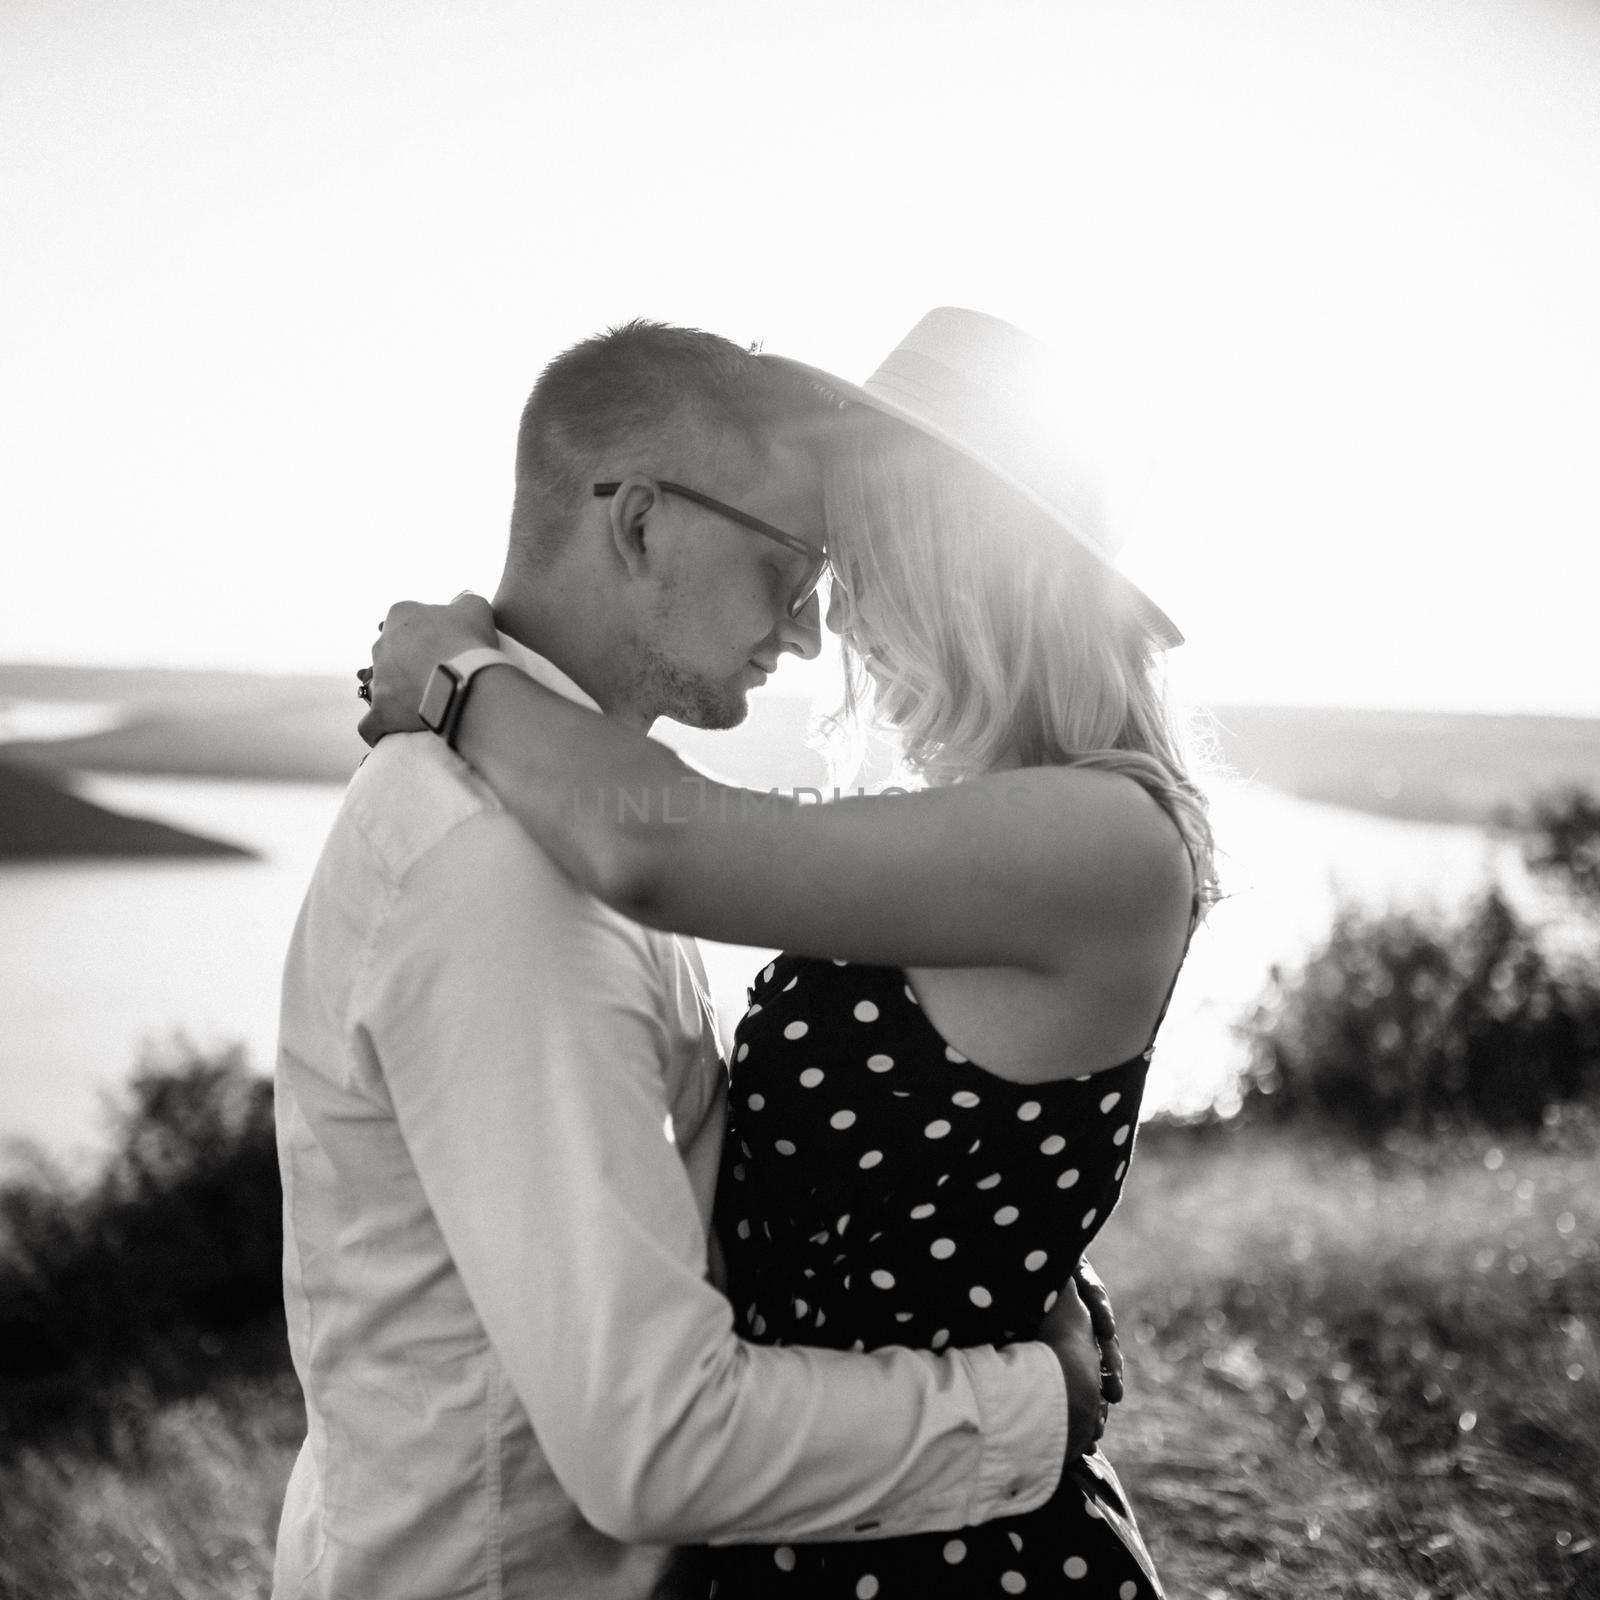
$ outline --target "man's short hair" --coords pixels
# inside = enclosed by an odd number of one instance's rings
[[[797,422],[807,405],[792,385],[754,353],[710,332],[636,319],[586,339],[562,353],[545,368],[523,410],[517,445],[513,536],[547,552],[565,542],[591,492],[591,476],[603,464],[616,472],[643,471],[665,476],[690,471],[698,460],[730,441],[763,453],[778,428]]]

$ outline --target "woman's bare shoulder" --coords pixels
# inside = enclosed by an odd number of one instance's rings
[[[993,775],[975,782],[993,786],[997,800],[1008,801],[1020,820],[1026,819],[1038,847],[1035,858],[1040,874],[1059,880],[1064,892],[1093,894],[1122,917],[1163,924],[1178,914],[1186,917],[1194,895],[1194,868],[1186,843],[1173,816],[1144,784],[1126,773],[1083,766],[1042,766]]]

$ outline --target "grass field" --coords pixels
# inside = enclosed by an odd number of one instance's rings
[[[1600,1593],[1600,1164],[1595,1142],[1431,1146],[1381,1161],[1321,1142],[1245,1131],[1199,1136],[1147,1129],[1127,1199],[1103,1235],[1095,1258],[1113,1288],[1128,1351],[1130,1397],[1114,1415],[1106,1446],[1134,1497],[1173,1600],[1299,1600],[1314,1594],[1361,1600],[1594,1600]],[[292,1384],[254,1384],[145,1415],[133,1397],[113,1464],[62,1449],[28,1455],[0,1470],[0,1595],[10,1600],[239,1600],[266,1595],[273,1524],[302,1421]]]
[[[1546,1149],[1466,1141],[1380,1161],[1328,1144],[1248,1132],[1195,1141],[1157,1129],[1142,1139],[1135,1180],[1095,1253],[1129,1327],[1130,1392],[1108,1445],[1140,1507],[1173,1595],[1281,1597],[1322,1594],[1389,1600],[1600,1596],[1600,1155]]]

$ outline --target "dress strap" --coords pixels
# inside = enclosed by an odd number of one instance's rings
[[[1197,882],[1192,896],[1190,912],[1184,947],[1162,1003],[1155,1024],[1141,1058],[1148,1062],[1153,1054],[1158,1034],[1166,1016],[1191,945],[1201,914],[1201,895]]]

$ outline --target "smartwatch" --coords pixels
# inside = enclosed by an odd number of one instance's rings
[[[419,703],[418,712],[423,724],[454,749],[456,732],[465,707],[470,686],[475,676],[486,667],[501,664],[514,665],[506,654],[495,648],[479,647],[464,652],[434,667]]]

